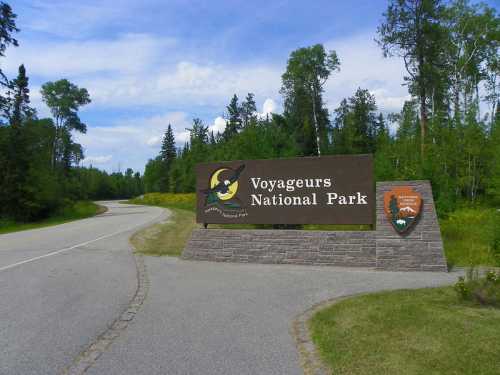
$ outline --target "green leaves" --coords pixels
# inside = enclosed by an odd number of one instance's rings
[[[85,88],[80,88],[66,79],[62,79],[54,82],[48,82],[42,85],[41,93],[43,100],[50,109],[52,114],[56,120],[56,126],[64,126],[71,130],[79,130],[82,126],[77,114],[77,112],[81,106],[88,104],[91,102],[88,92]]]

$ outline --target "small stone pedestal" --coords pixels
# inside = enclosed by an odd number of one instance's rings
[[[376,268],[384,270],[427,271],[447,271],[447,267],[440,230],[432,194],[431,186],[429,181],[397,181],[393,182],[377,182],[376,197],[376,213],[377,217],[376,224]],[[423,205],[418,222],[404,234],[398,234],[388,220],[384,211],[384,193],[396,186],[409,186],[422,195]]]

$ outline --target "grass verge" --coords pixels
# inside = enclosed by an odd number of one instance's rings
[[[79,201],[70,206],[64,208],[54,215],[46,219],[37,222],[21,223],[9,220],[0,219],[0,234],[8,233],[51,226],[61,224],[72,221],[90,217],[106,212],[107,208],[90,201]]]
[[[197,226],[195,222],[195,214],[191,211],[186,210],[173,207],[168,207],[172,214],[167,222],[156,224],[138,232],[132,236],[131,241],[137,251],[144,254],[159,256],[165,255],[172,256],[180,256],[184,248],[186,242],[193,229]]]
[[[495,238],[500,235],[496,232],[500,231],[500,214],[496,209],[490,208],[462,208],[450,214],[447,218],[440,221],[440,225],[447,259],[452,265],[463,266],[479,265],[500,266],[500,256],[499,251],[494,249]]]
[[[500,234],[496,234],[500,213],[491,208],[463,208],[452,213],[447,218],[440,221],[446,255],[449,264],[459,266],[482,265],[492,266],[500,264],[500,250],[494,250],[493,246],[496,237],[500,238]],[[151,246],[144,244],[140,247],[147,247],[149,253],[162,254],[161,249],[153,250],[153,244],[156,236],[162,236],[167,242],[169,237],[164,237],[160,232],[164,229],[168,232],[174,233],[178,230],[182,230],[185,225],[190,230],[196,227],[195,221],[196,195],[192,193],[179,194],[169,193],[149,193],[140,198],[134,199],[129,203],[144,204],[182,210],[191,212],[191,221],[188,220],[189,214],[185,213],[181,215],[183,222],[182,226],[175,223],[156,228],[157,234],[150,233],[145,236],[151,239]],[[329,231],[340,230],[371,230],[370,225],[316,225],[303,225],[302,228],[306,230],[325,230]],[[270,229],[272,225],[231,224],[220,225],[211,224],[209,228],[240,229]],[[163,246],[158,242],[156,246]],[[188,235],[182,238],[187,240]]]
[[[500,374],[500,362],[498,358],[500,351],[500,342],[498,338],[500,323],[500,309],[478,307],[472,304],[460,303],[452,287],[385,292],[346,299],[316,313],[309,322],[313,341],[317,347],[322,358],[334,374],[378,375],[376,374]]]

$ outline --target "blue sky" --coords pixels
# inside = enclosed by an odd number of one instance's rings
[[[20,0],[9,3],[18,17],[20,47],[8,49],[5,57],[0,63],[3,70],[11,77],[15,75],[19,64],[24,63],[30,78],[33,104],[42,116],[49,114],[39,95],[40,85],[47,81],[65,78],[89,90],[93,102],[82,110],[81,116],[88,126],[88,134],[75,136],[85,149],[86,163],[111,171],[128,167],[142,171],[147,160],[158,154],[160,138],[169,122],[173,125],[178,144],[185,142],[189,125],[193,117],[200,117],[215,131],[222,130],[224,109],[233,94],[243,97],[248,92],[255,92],[259,112],[281,112],[280,79],[290,52],[297,48],[319,43],[337,51],[341,60],[341,71],[332,76],[326,87],[325,98],[329,109],[333,110],[343,97],[352,95],[357,87],[367,88],[375,95],[380,111],[398,111],[407,96],[406,88],[402,87],[403,67],[399,59],[383,59],[380,50],[374,41],[376,27],[380,22],[388,2],[376,0],[346,1],[341,0],[319,1],[173,1],[33,1]]]

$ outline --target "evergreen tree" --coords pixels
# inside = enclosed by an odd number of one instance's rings
[[[245,127],[249,124],[255,122],[257,110],[256,105],[254,98],[254,94],[252,93],[248,93],[246,98],[245,100],[241,105],[241,112],[242,126]]]
[[[166,163],[170,163],[175,159],[176,155],[175,138],[171,125],[169,124],[165,133],[164,136],[160,153],[162,160]]]
[[[377,125],[375,118],[376,105],[374,96],[371,95],[368,90],[358,88],[354,96],[343,100],[335,112],[336,115],[334,123],[333,142],[333,149],[334,153],[345,153],[349,154],[356,153],[369,153],[374,152],[376,143]]]
[[[169,177],[171,170],[172,165],[176,157],[175,139],[171,125],[169,124],[164,136],[160,153],[162,164],[162,175],[160,181],[160,191],[165,192],[170,191],[170,184]]]
[[[238,98],[236,94],[234,94],[231,100],[229,105],[226,107],[228,115],[226,126],[223,135],[224,139],[229,139],[236,134],[240,130],[242,126],[241,109],[238,103]]]
[[[8,88],[5,99],[5,104],[3,108],[3,115],[12,126],[20,126],[23,121],[33,117],[35,113],[34,109],[30,107],[29,90],[29,82],[24,65],[20,65],[18,71],[18,77],[7,84],[7,88]]]

